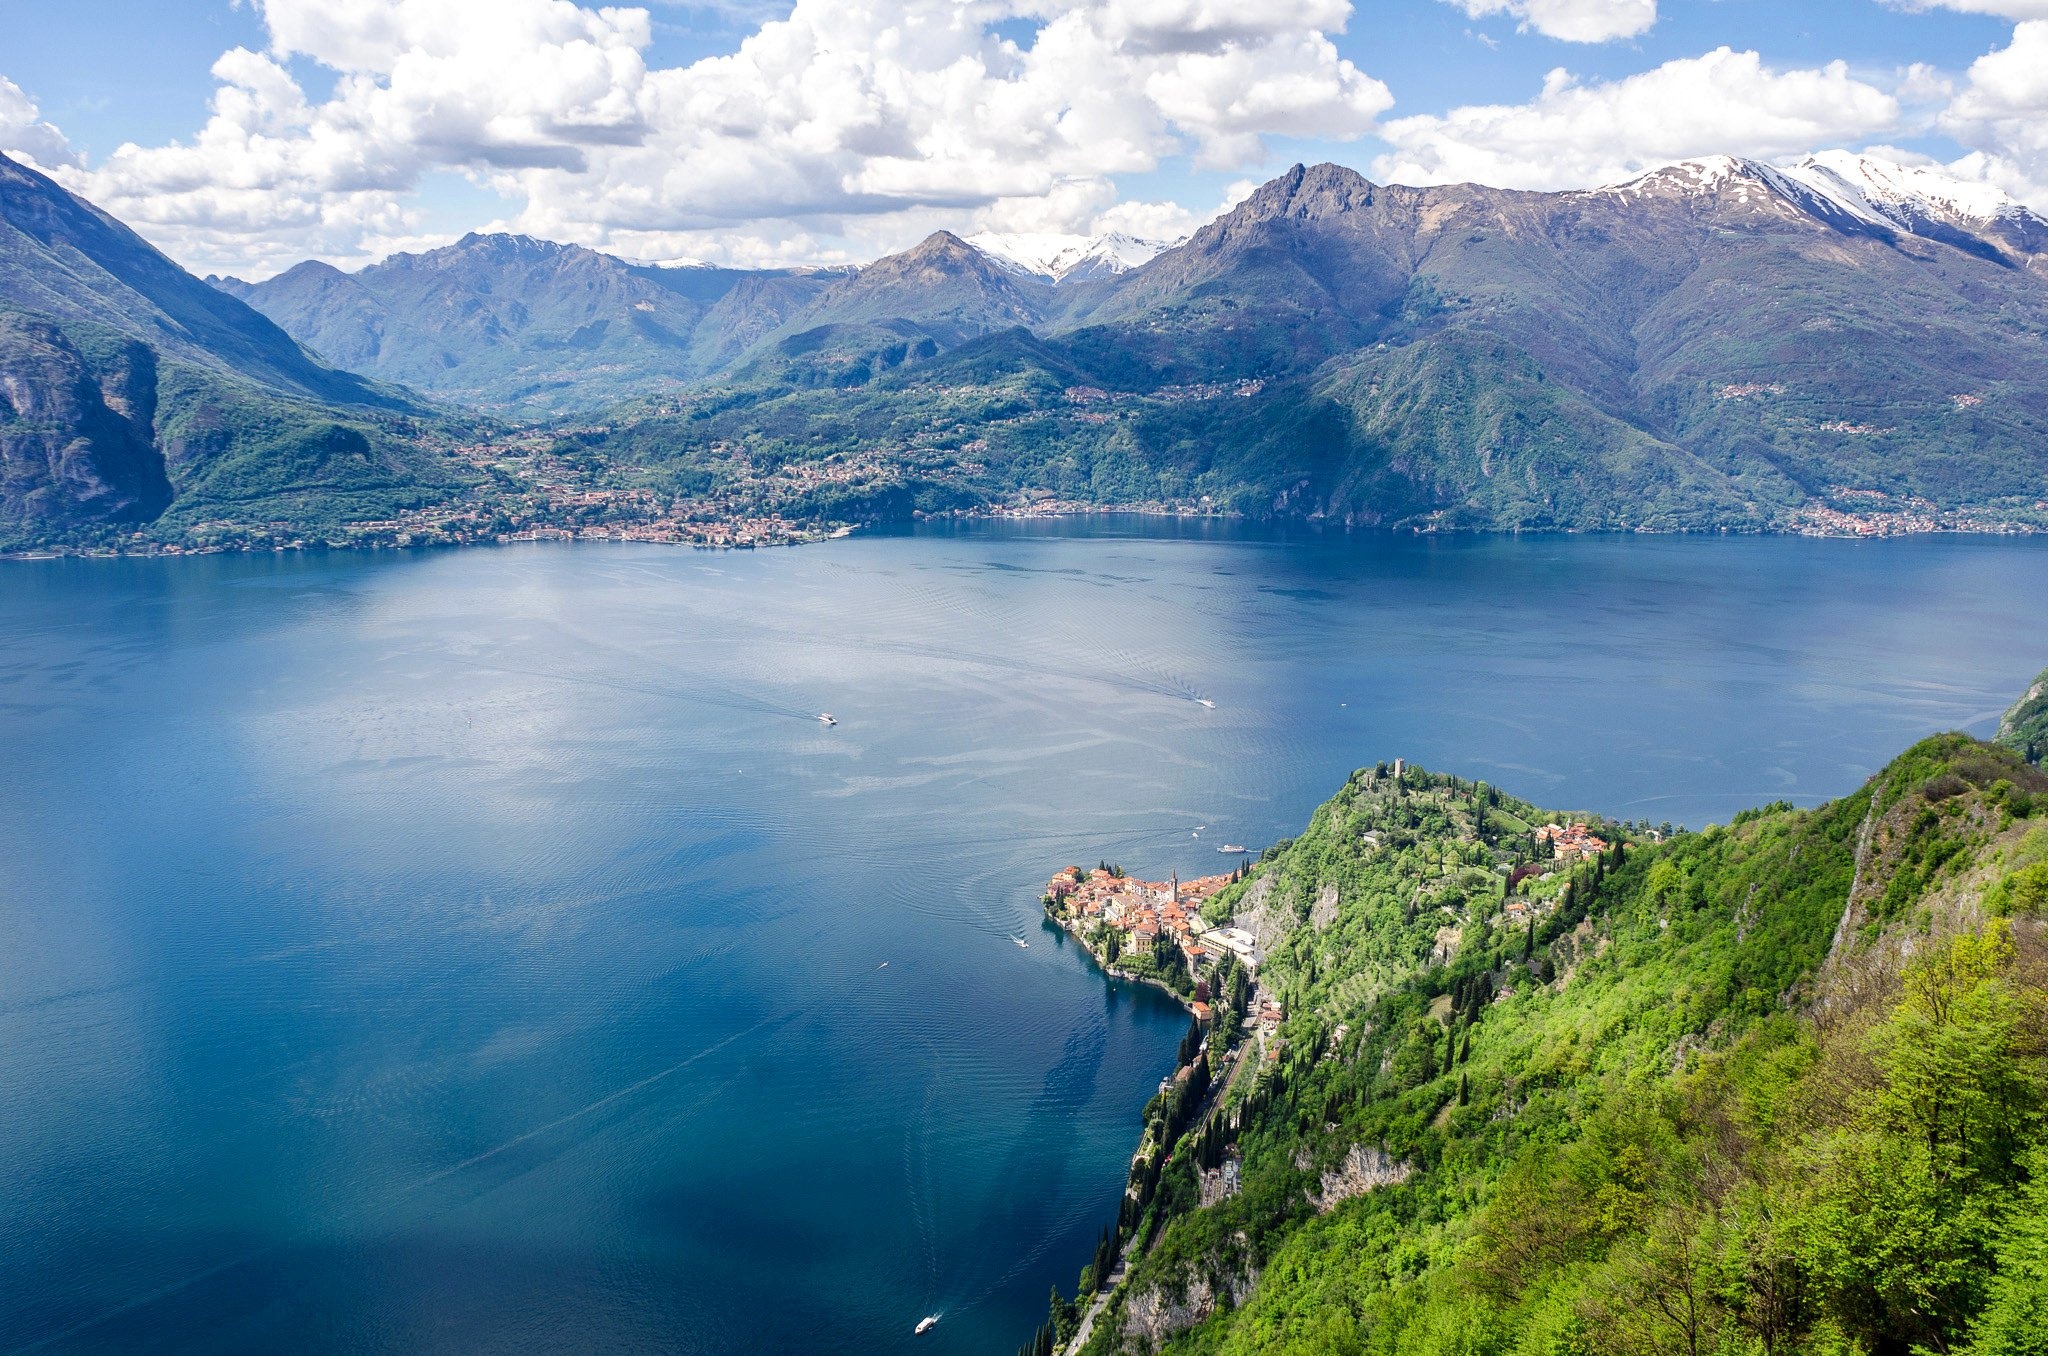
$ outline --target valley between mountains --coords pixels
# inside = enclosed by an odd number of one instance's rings
[[[1990,190],[1871,158],[1830,151],[1784,167],[1725,157],[1676,164],[1605,189],[1554,193],[1377,185],[1338,165],[1296,166],[1184,241],[935,235],[861,268],[755,270],[641,263],[525,237],[480,235],[348,273],[312,261],[260,282],[192,277],[120,223],[36,172],[0,156],[0,546],[15,550],[188,550],[487,541],[522,535],[608,535],[729,545],[811,540],[843,528],[934,515],[1131,508],[1413,530],[2036,531],[2048,517],[2048,220]]]

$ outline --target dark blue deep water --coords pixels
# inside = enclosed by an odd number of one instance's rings
[[[1029,1336],[1052,1282],[1069,1287],[1115,1205],[1138,1116],[1184,1025],[1157,996],[1112,989],[1038,920],[1037,887],[1056,865],[1108,857],[1150,874],[1218,868],[1223,841],[1261,845],[1294,829],[1353,766],[1397,756],[1491,780],[1543,802],[1698,825],[1755,802],[1840,794],[1922,732],[1988,724],[2047,658],[2048,542],[1764,539],[1280,540],[1144,529],[984,528],[739,555],[600,545],[402,555],[0,565],[0,1350],[203,1352],[1006,1352]],[[936,1310],[942,1325],[914,1345],[912,1322]]]

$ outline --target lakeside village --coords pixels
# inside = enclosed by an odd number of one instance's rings
[[[1234,1137],[1272,1089],[1258,1075],[1281,1058],[1284,1007],[1258,979],[1265,958],[1261,939],[1270,927],[1254,877],[1261,867],[1248,858],[1230,872],[1189,880],[1145,881],[1105,862],[1092,870],[1070,865],[1049,879],[1042,901],[1047,917],[1079,941],[1112,976],[1149,983],[1175,994],[1194,1015],[1176,1056],[1175,1066],[1144,1110],[1145,1130],[1132,1156],[1115,1229],[1104,1228],[1079,1290],[1091,1300],[1082,1310],[1054,1295],[1054,1316],[1022,1353],[1078,1352],[1124,1275],[1126,1246],[1138,1235],[1176,1143],[1192,1145],[1201,1207],[1240,1193],[1243,1170]],[[1505,922],[1529,926],[1558,905],[1561,896],[1540,886],[1587,862],[1601,860],[1613,845],[1582,821],[1529,826],[1533,857],[1509,873],[1502,910]],[[1453,926],[1438,933],[1439,949],[1459,931]],[[1644,831],[1655,842],[1670,832],[1668,826]],[[1526,895],[1517,891],[1526,880],[1540,887]],[[1225,896],[1232,886],[1249,879],[1253,885]],[[1224,916],[1233,899],[1243,916]],[[1392,772],[1397,781],[1405,769],[1397,759]],[[1384,1163],[1357,1170],[1394,1171]],[[1341,1044],[1347,1030],[1339,1025],[1333,1039]]]
[[[1252,997],[1238,1007],[1246,1029],[1258,1042],[1264,1061],[1278,1057],[1278,1030],[1285,1016],[1280,1003],[1257,987],[1256,976],[1264,959],[1256,926],[1238,919],[1206,917],[1205,908],[1228,888],[1252,874],[1250,859],[1232,871],[1182,882],[1176,873],[1166,882],[1140,880],[1105,862],[1092,870],[1070,865],[1051,877],[1041,900],[1049,918],[1082,943],[1106,970],[1117,977],[1152,983],[1183,1000],[1202,1029],[1210,1030],[1234,971],[1242,970]],[[1511,894],[1524,881],[1603,854],[1611,845],[1583,822],[1536,825],[1531,837],[1550,848],[1551,859],[1525,864],[1510,875],[1504,912],[1509,921],[1524,922],[1540,904]]]

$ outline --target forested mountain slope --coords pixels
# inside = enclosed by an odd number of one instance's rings
[[[580,247],[503,234],[472,234],[451,245],[417,254],[399,254],[350,274],[312,260],[258,284],[217,277],[207,281],[254,306],[332,362],[452,400],[532,417],[595,409],[624,398],[669,388],[723,369],[791,316],[801,311],[841,275],[829,271],[647,266]]]
[[[1997,741],[2038,765],[2048,759],[2048,672],[2044,672],[2013,707],[2005,713],[1996,736]]]
[[[655,470],[743,442],[758,455],[814,457],[813,426],[842,428],[862,452],[955,454],[959,469],[928,482],[967,497],[1202,502],[1251,514],[1458,527],[1768,527],[1825,521],[1825,514],[1972,515],[1981,525],[2048,520],[2048,223],[2013,203],[1977,215],[1811,165],[1796,173],[1727,157],[1678,165],[1609,189],[1568,193],[1379,186],[1340,166],[1295,167],[1182,244],[1116,277],[1005,296],[965,245],[920,247],[916,287],[894,287],[851,315],[872,329],[859,334],[825,311],[792,319],[778,345],[833,348],[829,369],[762,366],[654,421]],[[954,299],[934,309],[963,321],[942,326],[902,319],[925,292]],[[899,255],[844,283],[905,272]]]
[[[416,448],[418,402],[323,364],[263,316],[188,274],[114,219],[26,167],[0,155],[0,545],[103,533],[172,516],[194,518],[219,513],[272,518],[365,515],[441,493],[455,473]]]
[[[1567,819],[1456,778],[1382,767],[1357,773],[1296,840],[1278,847],[1212,905],[1268,939],[1259,985],[1287,1014],[1256,1076],[1234,1083],[1222,1110],[1134,1169],[1115,1264],[1128,1271],[1093,1321],[1087,1351],[1544,1354],[1967,1351],[1977,1356],[2041,1352],[2048,1301],[2048,777],[2005,748],[1950,734],[1918,744],[1853,795],[1811,811],[1768,805],[1721,827],[1653,843],[1641,828],[1589,821],[1607,847],[1579,861],[1553,861],[1531,827]],[[1053,1313],[1063,1339],[1076,1313],[1063,1299]]]

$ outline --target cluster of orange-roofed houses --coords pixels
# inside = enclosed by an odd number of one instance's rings
[[[1144,881],[1103,868],[1087,871],[1072,865],[1054,876],[1047,885],[1046,898],[1085,930],[1102,924],[1123,934],[1123,950],[1135,954],[1150,954],[1163,938],[1170,939],[1196,971],[1227,951],[1255,967],[1261,959],[1252,935],[1231,925],[1210,925],[1201,918],[1201,906],[1233,881],[1229,873],[1180,881],[1176,875],[1168,882]]]
[[[1583,822],[1560,825],[1538,825],[1533,832],[1536,840],[1551,844],[1553,861],[1570,863],[1596,856],[1606,851],[1611,844],[1594,834]],[[1543,909],[1541,902],[1510,897],[1505,903],[1504,912],[1510,921],[1520,921]],[[1549,876],[1549,870],[1541,864],[1528,864],[1516,869],[1509,878],[1510,891],[1529,876]]]
[[[1124,952],[1150,955],[1164,937],[1172,940],[1197,980],[1226,953],[1235,955],[1254,973],[1263,960],[1254,934],[1232,923],[1210,924],[1201,918],[1200,907],[1234,880],[1228,873],[1181,882],[1176,875],[1167,882],[1142,881],[1101,867],[1089,872],[1072,865],[1051,878],[1045,895],[1048,904],[1067,927],[1085,940],[1096,927],[1105,926],[1120,933]],[[1279,1052],[1278,1032],[1285,1016],[1282,1006],[1253,981],[1251,1004],[1245,1014],[1245,1032],[1255,1039],[1264,1059],[1275,1059]],[[1205,988],[1198,984],[1189,1008],[1205,1026],[1212,1015]]]
[[[1605,852],[1610,845],[1607,841],[1593,834],[1585,823],[1571,823],[1562,825],[1547,824],[1538,826],[1534,831],[1536,839],[1551,843],[1554,860],[1576,861]]]

